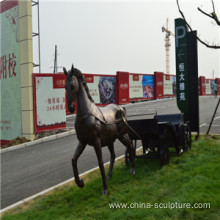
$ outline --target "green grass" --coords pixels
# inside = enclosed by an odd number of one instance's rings
[[[209,220],[220,219],[220,137],[212,137],[206,138],[203,135],[198,141],[194,141],[191,150],[179,157],[175,156],[171,156],[170,164],[160,168],[159,161],[139,159],[136,160],[136,175],[132,177],[129,173],[131,168],[126,167],[123,160],[116,163],[113,173],[112,179],[108,181],[109,189],[109,195],[104,197],[101,193],[102,189],[102,184],[99,170],[92,173],[84,177],[85,182],[85,186],[82,190],[72,183],[57,189],[50,193],[6,213],[2,216],[2,220],[21,219],[39,220],[46,219],[115,219],[196,219],[200,220],[205,219]],[[211,208],[202,208],[198,209],[186,208],[162,209],[153,207],[151,208],[142,208],[110,209],[109,203],[126,203],[134,208],[135,204],[143,204],[176,203],[189,203],[192,205],[195,203],[210,203]]]

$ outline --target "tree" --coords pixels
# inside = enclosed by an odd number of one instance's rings
[[[215,9],[215,5],[213,0],[211,0],[212,4],[212,6],[213,12],[209,13],[206,12],[200,8],[199,7],[197,8],[200,13],[201,11],[201,13],[215,21],[216,25],[220,26],[220,21],[217,14]],[[209,43],[197,36],[196,37],[200,43],[201,43],[207,47],[210,48],[216,49],[220,49],[220,45],[215,45],[217,44],[210,45]],[[184,14],[181,9],[180,7],[179,0],[176,0],[178,8],[179,11],[182,17],[186,23],[186,24],[191,31],[193,31],[192,27],[191,26],[187,21]]]

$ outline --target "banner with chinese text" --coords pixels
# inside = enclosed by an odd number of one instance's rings
[[[170,75],[165,75],[164,73],[164,95],[176,95],[176,76]]]
[[[0,129],[1,138],[0,136],[1,141],[9,141],[21,135],[21,103],[20,80],[20,66],[19,33],[19,19],[18,14],[19,12],[18,1],[4,1],[0,3],[0,11],[1,29],[0,40],[1,44],[0,65],[0,87],[1,95],[0,106],[1,110],[0,119],[0,124],[1,130]]]
[[[206,95],[209,95],[214,94],[214,86],[212,82],[212,80],[208,79],[205,80],[206,84],[205,82],[206,90]]]
[[[116,82],[116,77],[114,76],[99,76],[87,74],[84,74],[85,79],[86,79],[90,94],[96,104],[104,104],[115,103]]]
[[[65,74],[33,74],[34,103],[34,107],[35,133],[40,132],[57,129],[64,128],[66,127],[66,110],[65,103],[66,105],[65,96],[65,87],[64,89],[65,81]]]
[[[150,98],[154,98],[153,83],[154,85],[154,76],[152,75],[131,74],[130,74],[129,77],[129,95],[130,99],[141,99]]]

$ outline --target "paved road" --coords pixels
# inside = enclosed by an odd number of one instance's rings
[[[63,138],[21,149],[8,152],[1,154],[1,208],[6,207],[16,202],[35,194],[39,192],[73,177],[71,165],[71,159],[77,144],[77,140],[76,135],[72,135]],[[175,113],[180,112],[177,108],[175,99],[174,99],[133,104],[126,106],[127,115],[133,115],[147,113],[153,113],[157,112],[158,114]],[[217,102],[217,99],[213,97],[200,97],[200,120],[201,132],[206,132]],[[93,147],[87,147],[82,155],[79,159],[78,164],[79,172],[81,173],[97,166],[97,160]],[[211,132],[220,134],[220,109],[218,109]],[[119,156],[124,154],[125,147],[116,140],[115,147],[116,155]],[[109,161],[110,156],[107,148],[103,148],[103,157],[105,162]],[[67,124],[70,127],[74,127],[73,120],[74,122],[74,116],[68,117]]]

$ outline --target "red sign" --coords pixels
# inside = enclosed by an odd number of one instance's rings
[[[125,72],[117,72],[116,85],[117,83],[116,92],[116,103],[119,104],[124,104],[129,103],[129,73]]]
[[[94,83],[94,76],[92,75],[85,75],[84,73],[84,77],[87,83]]]
[[[65,75],[63,74],[54,74],[53,77],[53,88],[56,89],[61,88],[65,88]]]
[[[170,80],[170,75],[165,75],[166,80]]]
[[[154,98],[157,99],[162,99],[164,95],[163,92],[164,89],[163,88],[164,83],[163,80],[163,73],[161,72],[154,72]]]
[[[135,74],[133,74],[133,81],[139,81],[139,75]]]
[[[9,1],[1,1],[0,4],[0,13],[2,13],[16,6],[17,4],[18,6],[18,0],[12,0],[14,1],[11,0]]]
[[[205,84],[206,81],[204,76],[200,76],[200,81],[199,79],[200,83],[200,93],[201,97],[202,95],[206,95],[206,82]]]

